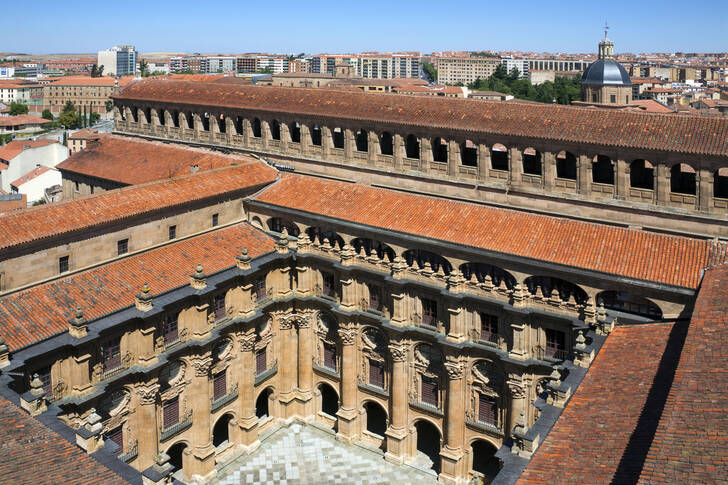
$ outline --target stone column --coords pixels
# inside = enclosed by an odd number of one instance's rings
[[[297,356],[295,328],[294,329],[293,320],[290,316],[286,317],[279,315],[280,347],[280,354],[278,374],[279,374],[279,401],[281,405],[282,417],[288,418],[291,413],[290,404],[295,398],[294,391],[297,379],[296,372],[296,367],[298,363]]]
[[[252,137],[252,128],[250,120],[246,118],[242,122],[242,130],[243,146],[248,147],[250,146],[250,140]]]
[[[194,374],[188,387],[186,394],[189,407],[192,411],[192,423],[190,435],[192,439],[192,446],[189,470],[185,470],[185,474],[193,480],[205,481],[215,476],[215,448],[212,444],[210,423],[211,419],[209,390],[210,386],[209,374],[212,364],[212,358],[210,354],[190,357],[190,362],[194,370]]]
[[[655,178],[655,184],[657,204],[663,206],[670,206],[670,191],[671,177],[670,168],[666,165],[661,163],[661,164],[656,165],[655,170],[656,173]]]
[[[379,138],[375,132],[369,131],[368,134],[368,154],[367,152],[368,160],[369,165],[375,165],[377,159],[381,152],[379,143]]]
[[[310,416],[314,414],[313,385],[313,370],[312,366],[313,346],[313,332],[312,327],[317,314],[312,312],[306,315],[302,315],[297,319],[298,329],[298,384],[299,396],[303,404],[303,409],[301,414],[304,416]]]
[[[419,139],[420,147],[420,164],[421,170],[425,173],[430,173],[431,164],[433,160],[433,156],[431,140],[430,138],[423,137]]]
[[[406,441],[407,435],[407,420],[408,400],[407,383],[408,383],[406,362],[408,353],[408,347],[407,342],[400,340],[390,342],[389,348],[392,364],[392,369],[390,385],[391,401],[390,425],[385,434],[387,438],[385,459],[395,463],[402,464],[407,454]]]
[[[255,413],[255,391],[254,387],[255,371],[255,356],[254,349],[256,336],[254,329],[250,329],[242,334],[239,339],[241,354],[240,356],[238,388],[239,392],[239,414],[238,425],[240,429],[240,439],[239,443],[249,452],[256,448],[259,443],[258,438],[258,419]]]
[[[442,465],[441,479],[446,483],[455,483],[457,479],[465,474],[464,445],[465,410],[466,394],[464,374],[464,362],[457,357],[448,355],[444,364],[448,376],[447,393],[447,404],[445,422],[445,445],[441,451]]]
[[[395,134],[393,137],[393,159],[394,169],[398,171],[402,169],[403,153],[404,147],[404,143],[401,135]]]
[[[233,144],[233,136],[235,132],[235,127],[233,119],[229,116],[225,116],[224,121],[226,129],[226,142],[229,146]]]
[[[156,415],[156,403],[158,398],[159,384],[153,381],[148,383],[141,383],[134,387],[137,405],[135,415],[135,435],[138,442],[138,455],[136,467],[141,470],[145,469],[153,464],[155,458],[159,452],[158,447],[158,425]]]
[[[346,128],[343,133],[344,137],[344,157],[346,162],[350,162],[353,158],[354,144],[354,132],[350,129]]]
[[[478,144],[478,180],[484,181],[488,179],[490,166],[491,165],[490,152],[489,148],[484,144]]]
[[[331,129],[327,126],[322,126],[321,129],[322,157],[326,160],[328,160],[331,154],[331,149],[333,146],[333,138]]]
[[[620,200],[626,200],[628,197],[629,188],[628,185],[627,168],[628,164],[625,160],[617,159],[615,163],[615,197]]]
[[[712,211],[713,205],[713,188],[714,178],[713,173],[705,169],[698,169],[696,175],[696,179],[697,197],[698,201],[697,208],[702,212],[708,212]]]
[[[579,193],[586,197],[590,196],[591,192],[591,159],[585,155],[579,155],[577,162],[577,169],[578,175],[577,180]]]
[[[280,135],[280,151],[284,154],[288,152],[288,147],[289,143],[292,143],[288,123],[279,123]]]
[[[310,152],[311,148],[312,142],[309,126],[301,123],[300,130],[300,134],[301,154],[304,155]]]
[[[341,407],[337,413],[338,421],[338,426],[337,439],[350,443],[354,441],[358,435],[357,419],[359,415],[357,408],[357,352],[356,345],[358,329],[355,324],[348,324],[345,326],[341,326],[338,333],[340,338],[342,348],[341,369]]]
[[[522,178],[521,176],[523,171],[522,154],[521,150],[517,148],[511,148],[508,150],[509,156],[509,162],[510,180],[513,185],[521,182]]]
[[[556,155],[552,152],[543,152],[543,185],[546,191],[553,191],[556,175]]]
[[[269,143],[272,139],[270,125],[268,121],[261,120],[261,139],[262,145],[264,149],[268,149]]]
[[[458,176],[458,168],[460,164],[460,146],[457,141],[451,139],[448,143],[448,176],[453,177],[453,178]]]
[[[508,437],[516,424],[521,411],[525,411],[524,400],[526,396],[526,389],[521,376],[511,374],[507,383],[510,395],[507,423],[507,428],[503,430]]]

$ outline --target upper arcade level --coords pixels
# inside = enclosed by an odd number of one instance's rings
[[[433,99],[410,96],[376,95],[330,90],[311,90],[271,87],[214,85],[177,81],[143,81],[134,83],[115,99],[115,132],[248,151],[282,161],[299,171],[474,200],[625,225],[708,236],[728,237],[728,120],[522,103],[488,103],[459,99]]]

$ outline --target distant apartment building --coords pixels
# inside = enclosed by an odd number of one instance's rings
[[[279,74],[289,72],[297,72],[291,69],[291,62],[286,56],[280,55],[252,54],[241,55],[236,57],[237,68],[237,72],[242,73],[254,73],[264,71],[269,71],[273,74]]]
[[[43,70],[43,64],[37,63],[23,63],[13,62],[11,63],[7,63],[0,65],[0,78],[23,78],[27,77],[30,78],[39,76]]]
[[[529,75],[529,61],[526,59],[522,59],[504,58],[500,60],[504,66],[509,74],[514,68],[518,71],[521,78],[527,78]]]
[[[67,146],[72,154],[82,150],[86,148],[88,142],[95,141],[99,139],[102,135],[97,130],[87,129],[81,129],[71,134],[67,140]]]
[[[170,67],[169,60],[163,59],[165,60],[156,59],[158,60],[152,59],[147,59],[147,66],[149,73],[163,74],[165,75],[170,73]]]
[[[231,56],[216,56],[212,57],[208,57],[208,73],[223,72],[232,72],[236,71],[236,58]]]
[[[63,73],[67,72],[76,73],[86,73],[90,72],[94,64],[98,64],[98,58],[70,58],[68,59],[50,59],[44,62],[44,73]]]
[[[567,72],[582,72],[589,66],[592,61],[590,60],[575,60],[553,59],[524,59],[524,61],[528,63],[528,70]]]
[[[418,78],[420,73],[420,53],[366,53],[353,55],[345,54],[319,54],[311,59],[311,72],[317,74],[334,74],[337,64],[347,63],[351,65],[353,75],[369,79]]]
[[[477,79],[486,79],[494,73],[497,66],[501,65],[501,59],[490,57],[439,57],[437,66],[438,74],[438,83],[443,84],[452,85],[460,83],[466,85],[473,82]]]
[[[14,102],[32,106],[36,106],[43,103],[43,86],[39,83],[27,81],[20,79],[15,79],[11,80],[0,80],[0,103],[9,104]]]
[[[169,63],[170,69],[170,73],[179,73],[183,72],[200,73],[209,73],[209,61],[207,57],[201,56],[180,56],[171,58]]]
[[[94,78],[86,76],[67,76],[62,77],[47,85],[43,86],[44,107],[49,109],[54,113],[59,113],[68,101],[72,102],[77,109],[85,107],[89,112],[106,113],[105,105],[112,95],[119,93],[122,87],[132,80],[132,75],[118,80],[108,76]]]
[[[116,76],[134,75],[136,72],[137,58],[138,56],[134,46],[116,46],[107,50],[98,51],[97,62],[98,66],[103,66],[104,70],[104,74]]]

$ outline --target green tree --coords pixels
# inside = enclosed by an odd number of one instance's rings
[[[91,111],[89,115],[89,124],[90,126],[96,123],[101,117],[98,113]]]
[[[9,114],[12,116],[16,115],[27,114],[29,111],[28,106],[20,103],[12,102],[11,102],[10,106],[10,110]]]
[[[273,69],[269,66],[267,66],[263,68],[258,70],[257,72],[263,74],[273,74]]]
[[[54,120],[54,117],[52,113],[49,109],[44,109],[41,116],[42,116],[42,118],[52,121]]]
[[[139,63],[140,74],[143,78],[149,76],[149,69],[147,60],[141,59]]]
[[[88,124],[87,120],[89,119],[87,117],[86,106],[83,106],[82,121],[81,120],[82,127],[86,127]]]
[[[102,77],[103,75],[104,66],[97,66],[95,63],[92,67],[91,72],[91,77]]]
[[[423,62],[423,69],[430,79],[431,82],[436,82],[437,80],[437,71],[432,64],[425,62]]]
[[[68,101],[65,105],[59,117],[59,121],[62,126],[68,129],[78,128],[80,125],[80,117],[76,111],[75,107],[72,102]]]
[[[113,103],[111,100],[107,100],[105,103],[105,108],[107,113],[108,112],[112,111],[113,107]]]
[[[46,204],[46,203],[45,199],[39,199],[35,201],[30,205],[34,206],[37,206]]]
[[[64,129],[63,136],[63,145],[66,146],[67,146],[67,133]]]

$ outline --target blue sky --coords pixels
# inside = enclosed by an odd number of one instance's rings
[[[305,0],[299,1],[201,0],[124,0],[120,1],[98,0],[37,0],[31,3],[0,1],[0,51],[36,53],[91,52],[117,44],[134,44],[140,52],[160,51],[195,52],[358,52],[370,50],[414,50],[425,52],[436,50],[510,50],[588,52],[595,51],[605,20],[610,23],[610,34],[617,52],[662,52],[685,51],[711,52],[728,50],[728,0],[709,0],[698,5],[672,0],[638,2],[619,0],[566,2],[521,0],[492,2],[484,1],[459,2],[449,1],[370,0],[356,1]]]

